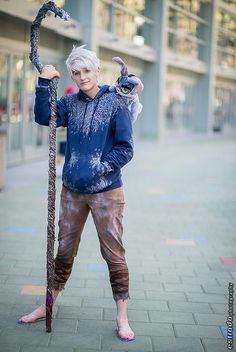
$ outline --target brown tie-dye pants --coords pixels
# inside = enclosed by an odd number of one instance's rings
[[[59,243],[57,255],[55,259],[55,266],[54,289],[59,290],[63,289],[71,273],[74,260],[77,254],[82,232],[87,218],[90,211],[97,231],[100,243],[101,253],[103,257],[106,261],[108,266],[111,286],[114,300],[125,299],[129,298],[129,276],[127,264],[125,258],[125,250],[123,246],[122,239],[123,228],[122,223],[124,203],[124,196],[122,187],[106,192],[91,194],[84,194],[70,191],[63,186],[61,194],[61,198],[59,220],[59,232],[58,239]]]

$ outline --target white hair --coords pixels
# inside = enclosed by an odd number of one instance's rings
[[[66,61],[66,65],[68,70],[71,75],[73,70],[74,71],[78,71],[82,69],[83,68],[91,69],[95,69],[99,68],[100,64],[100,61],[96,55],[96,53],[92,51],[85,49],[84,50],[84,45],[78,47],[74,46],[71,52]]]

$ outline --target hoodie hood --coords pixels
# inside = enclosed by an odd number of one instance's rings
[[[99,91],[98,92],[94,98],[92,98],[85,93],[81,90],[79,90],[79,92],[77,94],[78,99],[84,101],[84,102],[88,102],[92,101],[96,99],[98,99],[105,93],[109,91],[109,85],[105,85],[101,86],[97,86],[99,87]]]

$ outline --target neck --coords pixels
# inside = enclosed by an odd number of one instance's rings
[[[96,96],[99,90],[98,86],[96,86],[90,89],[91,90],[83,91],[83,92],[90,97],[93,98]]]

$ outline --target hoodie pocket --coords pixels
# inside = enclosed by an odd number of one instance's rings
[[[77,156],[76,158],[72,155],[68,163],[65,168],[64,176],[64,180],[75,188],[80,189],[78,190],[83,190],[97,183],[101,177],[105,175],[109,172],[109,168],[106,162],[102,162],[99,155],[81,156]]]

